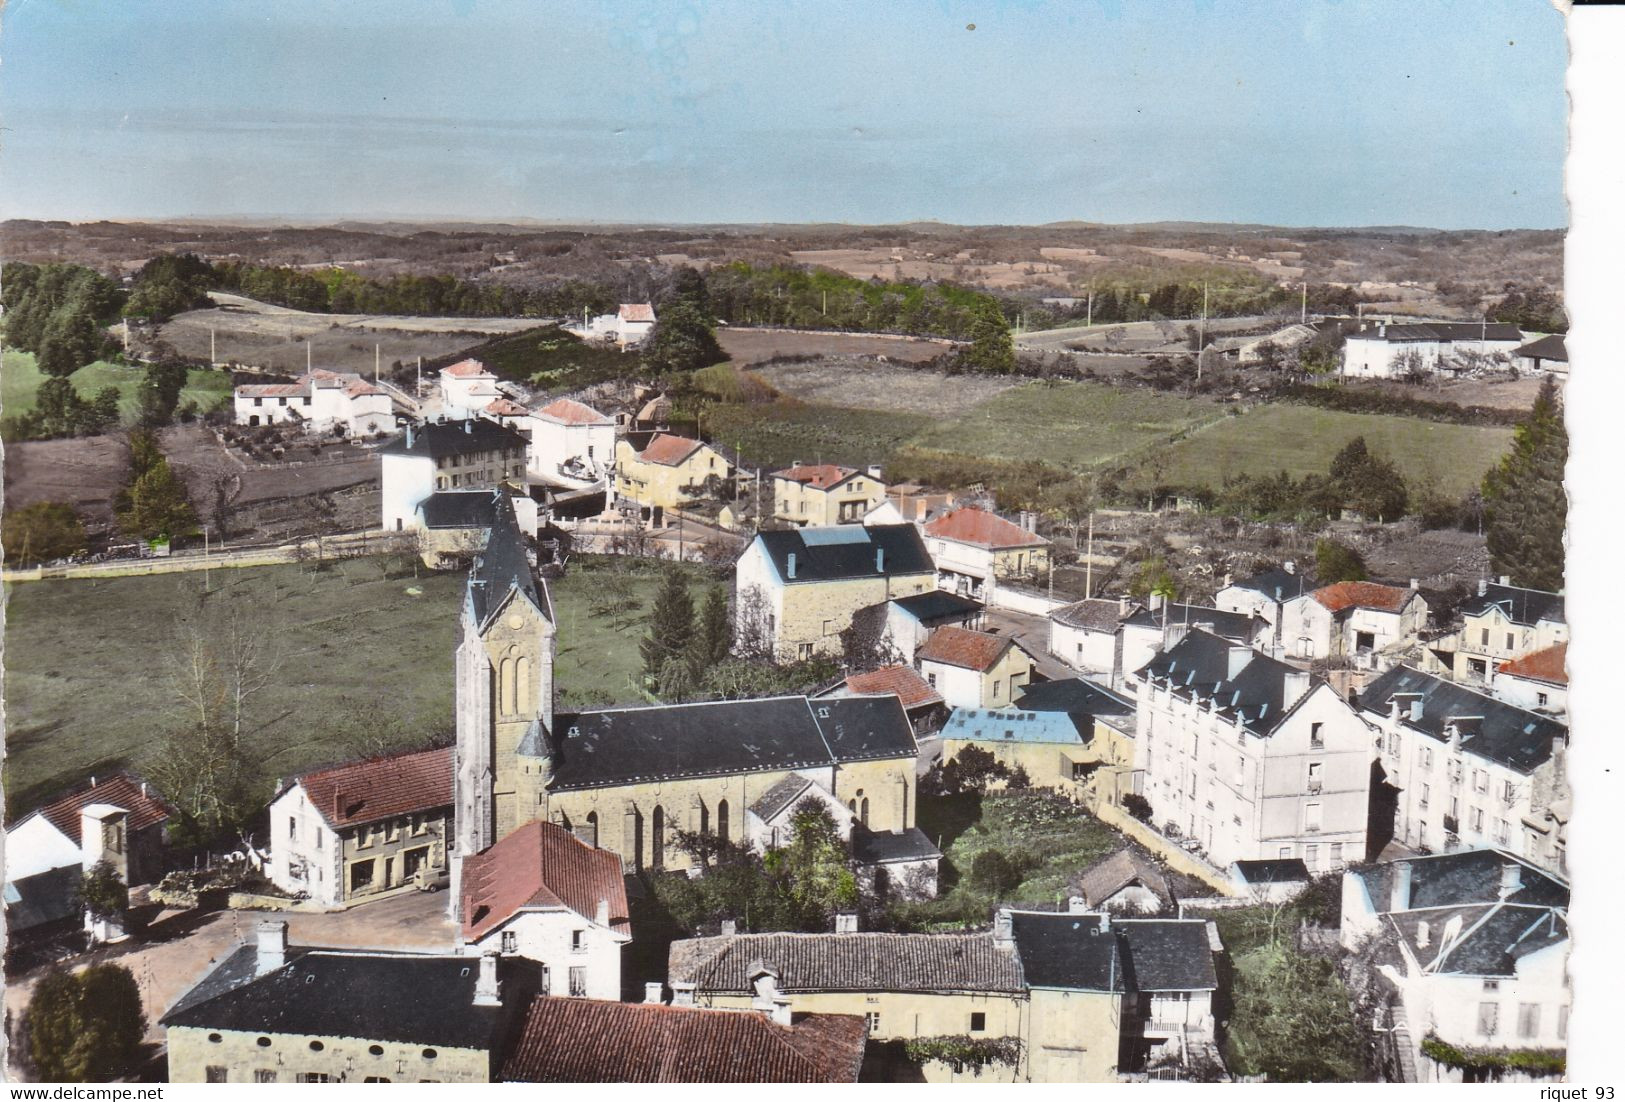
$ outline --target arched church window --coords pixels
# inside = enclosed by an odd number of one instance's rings
[[[511,658],[503,658],[499,667],[499,707],[502,714],[511,716],[516,710],[516,691],[515,660]]]
[[[710,815],[709,810],[702,801],[699,805],[699,833],[703,836],[710,835]]]
[[[869,823],[869,819],[870,801],[868,797],[864,797],[860,803],[859,817],[862,824],[867,827]]]
[[[728,803],[725,799],[718,802],[716,814],[717,826],[717,837],[725,842],[729,836],[729,808]]]
[[[664,834],[665,818],[663,808],[657,805],[653,812],[651,835],[651,862],[653,867],[657,869],[664,868]]]
[[[530,679],[529,662],[528,657],[521,655],[515,660],[516,678],[516,706],[515,711],[521,714],[528,713],[531,707],[529,683]]]
[[[586,822],[582,837],[583,841],[594,847],[598,847],[598,827],[599,823],[597,811],[590,811],[586,817]]]

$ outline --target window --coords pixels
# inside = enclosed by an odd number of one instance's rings
[[[813,655],[813,645],[810,643],[802,643],[798,645],[798,659],[802,661],[812,660]]]
[[[1484,821],[1484,814],[1481,808],[1473,807],[1469,809],[1469,820],[1472,831],[1482,834]]]
[[[1307,833],[1318,833],[1322,828],[1322,803],[1309,803],[1304,805],[1304,828]]]
[[[999,680],[994,680],[992,688],[992,692],[995,699],[1000,695],[1002,682]]]
[[[870,1011],[865,1014],[868,1030],[871,1036],[879,1032],[880,1016],[878,1011]]]
[[[263,407],[263,397],[254,397],[253,403],[255,407]]]
[[[970,1023],[969,1030],[973,1033],[984,1032],[986,1028],[986,1016],[985,1012],[973,1012],[970,1016]]]
[[[1324,735],[1323,730],[1324,724],[1321,722],[1315,722],[1311,724],[1310,739],[1310,744],[1312,748],[1319,748],[1324,746]]]
[[[1473,787],[1476,792],[1484,793],[1488,791],[1488,775],[1486,770],[1475,770],[1473,774]]]
[[[1305,846],[1305,856],[1304,858],[1306,866],[1311,869],[1318,869],[1319,865],[1318,859],[1319,851],[1318,844],[1309,844]]]
[[[1423,747],[1421,751],[1423,764],[1424,768],[1431,770],[1433,767],[1433,756],[1431,747]]]
[[[927,676],[928,685],[934,689],[937,685],[937,675],[934,673],[929,673]]]
[[[331,1081],[328,1073],[312,1072],[296,1073],[295,1082],[302,1083],[327,1083]]]
[[[363,1082],[366,1083],[388,1083],[393,1081],[390,1078],[379,1076],[365,1076]]]
[[[1311,762],[1308,766],[1307,786],[1310,793],[1318,793],[1322,791],[1323,783],[1323,762]]]
[[[1486,647],[1489,646],[1490,629],[1485,628],[1481,630],[1481,645]]]
[[[371,888],[373,884],[375,862],[371,859],[354,863],[351,867],[351,879],[350,890],[354,892]]]
[[[586,968],[582,966],[572,966],[569,970],[569,994],[573,997],[585,997],[587,993],[586,988]]]
[[[1278,857],[1283,860],[1291,859],[1293,855],[1291,846],[1281,846],[1278,850]]]
[[[1549,701],[1549,697],[1547,693],[1543,692],[1537,692],[1537,707],[1544,707],[1548,705]]]
[[[290,816],[288,820],[288,838],[291,840],[297,840],[297,817]]]
[[[586,937],[586,931],[583,929],[574,929],[571,934],[571,952],[585,952],[587,948]]]
[[[256,1069],[254,1073],[254,1082],[259,1083],[276,1083],[278,1080],[278,1072],[274,1069]]]
[[[1518,1027],[1518,1034],[1520,1038],[1536,1038],[1539,1034],[1540,1005],[1531,1003],[1522,1003],[1519,1008]]]
[[[1479,1003],[1478,1022],[1478,1033],[1484,1037],[1494,1037],[1498,1029],[1498,1003],[1491,1002]]]
[[[729,839],[729,807],[726,800],[719,800],[716,812],[716,831],[718,839],[725,841]],[[588,817],[596,824],[595,812]]]
[[[1429,806],[1430,794],[1430,785],[1424,784],[1420,787],[1419,806],[1424,809]]]
[[[228,1081],[227,1076],[227,1069],[222,1066],[218,1066],[211,1065],[205,1067],[205,1083],[224,1083]]]
[[[1510,830],[1508,822],[1503,819],[1497,819],[1496,824],[1495,836],[1497,843],[1504,846],[1508,844],[1510,835]]]
[[[319,849],[323,843],[323,830],[318,826],[314,831],[314,846]]]
[[[399,824],[398,820],[390,820],[385,827],[385,841],[397,841],[399,834]]]
[[[518,948],[517,932],[510,930],[502,932],[501,941],[501,951],[504,953],[516,953]]]
[[[1516,785],[1512,780],[1503,781],[1503,788],[1502,797],[1503,801],[1509,804],[1515,802],[1517,793]]]
[[[1513,633],[1509,632],[1506,635],[1506,648],[1508,651],[1515,649],[1515,638]]]
[[[1482,990],[1486,992],[1495,992],[1499,990],[1499,981],[1495,979],[1485,979],[1482,984]]]

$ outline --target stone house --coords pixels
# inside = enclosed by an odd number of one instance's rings
[[[367,759],[307,773],[280,789],[269,805],[271,857],[266,870],[269,880],[284,891],[307,894],[314,901],[334,907],[398,888],[411,890],[420,871],[426,876],[447,870],[452,810],[452,749],[448,747]]]
[[[520,486],[524,485],[527,441],[526,435],[484,417],[453,422],[434,422],[408,426],[402,434],[377,449],[381,459],[381,528],[390,531],[416,530],[420,522],[419,507],[434,493],[463,490],[491,490],[505,483]]]
[[[1082,678],[1066,678],[1037,682],[1026,687],[1013,706],[1028,712],[1058,712],[1093,718],[1093,736],[1089,744],[1092,753],[1097,754],[1100,764],[1084,782],[1083,798],[1089,807],[1098,807],[1100,803],[1120,807],[1125,796],[1140,793],[1143,778],[1137,764],[1135,706],[1131,697],[1114,688]]]
[[[1319,588],[1282,604],[1279,635],[1287,656],[1301,660],[1352,660],[1374,668],[1382,655],[1403,651],[1417,644],[1427,623],[1428,605],[1415,586],[1400,587],[1371,582],[1343,582]]]
[[[1097,912],[1155,914],[1173,910],[1175,901],[1167,878],[1157,866],[1137,848],[1126,847],[1097,862],[1081,873],[1074,885],[1075,892],[1088,910]]]
[[[1313,873],[1365,860],[1373,735],[1366,722],[1322,680],[1267,655],[1197,629],[1129,678],[1136,698],[1136,751],[1155,825],[1188,838],[1209,862],[1222,867],[1240,859],[1301,858]]]
[[[706,480],[715,478],[727,483],[733,478],[734,468],[726,456],[713,447],[700,441],[668,433],[656,433],[641,450],[626,436],[616,442],[614,483],[616,495],[645,509],[678,509],[703,495]]]
[[[538,994],[618,1000],[621,994],[621,951],[633,938],[620,856],[588,845],[557,824],[533,820],[483,852],[466,859],[461,879],[461,952],[475,957],[490,953],[522,957],[542,965]]]
[[[1410,847],[1431,851],[1493,846],[1566,876],[1566,830],[1570,801],[1565,765],[1569,727],[1552,716],[1522,709],[1468,687],[1402,665],[1378,677],[1360,695],[1360,709],[1376,732],[1377,759],[1386,787],[1396,789],[1393,838]]]
[[[835,656],[843,652],[842,633],[853,625],[854,616],[861,610],[935,589],[934,567],[917,530],[910,524],[878,526],[847,526],[761,531],[735,562],[735,638],[743,645],[762,647],[780,661],[805,660],[821,654]]]
[[[1566,642],[1569,636],[1564,594],[1513,586],[1505,575],[1496,583],[1481,578],[1476,593],[1461,606],[1462,628],[1428,645],[1422,668],[1470,685],[1489,685],[1498,664]]]
[[[865,672],[848,674],[843,681],[815,695],[821,696],[895,696],[904,708],[917,740],[939,732],[949,713],[940,694],[925,681],[911,666],[897,665]]]
[[[772,473],[773,517],[801,527],[863,523],[866,513],[885,499],[886,486],[880,479],[880,469],[876,467],[860,470],[832,464],[804,464],[797,462],[790,467]]]
[[[1035,665],[1034,657],[1011,637],[947,626],[936,629],[915,652],[916,666],[929,685],[938,691],[950,708],[1005,708],[1031,682]]]
[[[968,506],[957,508],[926,523],[923,529],[929,551],[936,565],[939,587],[987,603],[993,590],[1002,582],[1036,581],[1046,576],[1050,566],[1050,541],[1035,532],[982,509]]]

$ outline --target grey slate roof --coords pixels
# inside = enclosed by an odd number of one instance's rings
[[[1126,847],[1090,866],[1075,881],[1079,892],[1087,906],[1097,907],[1112,896],[1137,882],[1156,895],[1164,906],[1172,906],[1173,898],[1166,877],[1150,859],[1131,847]]]
[[[1232,612],[1209,607],[1169,602],[1166,621],[1170,624],[1210,625],[1214,633],[1227,639],[1242,641],[1250,640],[1259,626],[1259,620],[1250,614]],[[1141,608],[1122,622],[1129,625],[1161,629],[1163,623],[1163,613],[1161,609],[1154,611],[1148,608]]]
[[[1142,679],[1163,682],[1174,695],[1187,700],[1198,698],[1214,700],[1214,713],[1224,718],[1233,718],[1257,734],[1269,735],[1286,715],[1286,678],[1300,672],[1285,663],[1255,650],[1235,678],[1228,677],[1230,641],[1201,630],[1192,630],[1169,651],[1158,654],[1135,674]],[[1311,678],[1309,692],[1324,682]]]
[[[430,529],[487,528],[492,526],[496,513],[496,497],[500,491],[484,490],[446,491],[434,493],[419,503],[425,526]]]
[[[1012,929],[1028,985],[1035,987],[1111,992],[1139,992],[1215,990],[1218,985],[1205,921],[1198,920],[1114,919],[1103,929],[1099,914],[1012,913]]]
[[[804,776],[793,774],[784,778],[772,786],[750,806],[749,810],[764,822],[770,821],[781,813],[799,798],[814,782]]]
[[[1065,626],[1104,633],[1115,632],[1120,621],[1127,618],[1121,602],[1100,598],[1088,598],[1057,608],[1049,614],[1049,618]],[[1132,615],[1143,608],[1137,602],[1128,606],[1127,615]]]
[[[557,717],[551,743],[554,790],[583,789],[649,780],[800,769],[842,762],[916,756],[917,748],[905,710],[895,696],[809,698],[793,696],[592,712]]]
[[[789,585],[867,577],[885,577],[933,572],[935,566],[915,525],[905,524],[868,526],[848,525],[835,527],[761,531],[757,536],[780,579]],[[794,578],[790,577],[789,556],[795,555]]]
[[[1482,339],[1493,341],[1522,341],[1522,332],[1514,325],[1502,323],[1467,323],[1431,322],[1421,323],[1388,324],[1382,336],[1376,328],[1350,334],[1350,338],[1371,339],[1384,339],[1390,342],[1405,341],[1470,341]]]
[[[696,982],[699,994],[750,994],[754,968],[765,967],[775,972],[781,992],[849,991],[932,992],[1018,992],[1024,989],[1021,964],[1013,950],[995,948],[991,932],[970,934],[816,933],[745,934],[674,941],[668,955],[669,982]]]
[[[935,626],[942,623],[957,623],[973,617],[983,611],[982,603],[944,590],[932,590],[924,593],[894,599],[893,603],[926,626]]]
[[[475,957],[384,954],[308,949],[290,951],[286,965],[255,979],[256,946],[246,944],[229,957],[161,1019],[161,1024],[236,1031],[350,1037],[431,1046],[487,1048],[500,1043],[507,1024],[539,987],[541,965],[516,957],[502,957],[497,968],[503,1006],[485,1007],[472,1005],[480,962]]]
[[[1300,859],[1293,859],[1237,860],[1235,864],[1243,879],[1250,884],[1262,884],[1306,882],[1311,878],[1304,862]]]
[[[1568,363],[1565,337],[1560,334],[1553,334],[1536,339],[1518,348],[1514,354],[1523,357],[1536,358]]]
[[[477,557],[470,571],[467,592],[476,622],[484,624],[492,612],[499,608],[510,592],[516,592],[538,607],[550,621],[553,617],[553,609],[544,587],[538,584],[511,500],[505,495],[494,496],[491,532],[484,552]]]
[[[405,432],[377,448],[378,454],[421,456],[436,459],[502,449],[518,449],[522,452],[529,442],[525,435],[500,423],[482,417],[459,421],[431,422],[413,426],[409,434]]]
[[[1278,567],[1233,582],[1231,586],[1259,593],[1274,601],[1284,601],[1309,593],[1317,587],[1313,579],[1300,571],[1290,572]]]
[[[1568,738],[1568,728],[1551,717],[1516,707],[1456,683],[1401,665],[1386,671],[1359,694],[1360,707],[1366,713],[1383,717],[1389,716],[1391,699],[1400,694],[1400,723],[1446,744],[1448,740],[1447,727],[1453,723],[1459,733],[1461,751],[1528,773],[1550,759],[1555,740]],[[1422,697],[1421,719],[1410,719],[1409,703],[1412,696]]]
[[[855,826],[852,837],[852,856],[858,865],[871,865],[894,862],[938,860],[943,854],[920,829],[912,827],[896,832],[884,831],[879,833],[860,826]]]
[[[34,927],[65,920],[78,918],[80,914],[77,897],[82,871],[80,865],[71,865],[45,871],[13,881],[6,882],[4,888],[6,929],[14,935]]]
[[[1505,900],[1510,903],[1553,907],[1565,909],[1569,906],[1569,886],[1559,879],[1512,856],[1492,849],[1473,849],[1411,858],[1407,861],[1412,871],[1409,903],[1405,909],[1424,909],[1500,901],[1500,871],[1509,864],[1520,865],[1520,888]],[[1379,912],[1388,911],[1396,862],[1384,862],[1356,872]]]
[[[1462,616],[1481,616],[1490,611],[1491,606],[1498,606],[1511,622],[1524,626],[1533,626],[1543,621],[1566,623],[1565,600],[1564,594],[1512,586],[1488,584],[1484,596],[1470,596],[1461,606]]]
[[[1084,721],[1099,716],[1121,716],[1134,714],[1134,702],[1102,685],[1079,677],[1031,683],[1027,685],[1013,706],[1028,711],[1064,711],[1085,726]]]

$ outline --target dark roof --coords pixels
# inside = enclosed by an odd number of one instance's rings
[[[499,1075],[506,1081],[579,1083],[594,1082],[714,1083],[737,1082],[856,1082],[867,1035],[865,1019],[854,1015],[809,1014],[790,1026],[776,1025],[762,1013],[543,997],[532,1002],[516,1042]]]
[[[1106,687],[1079,677],[1032,683],[1025,686],[1022,693],[1012,706],[1026,711],[1065,711],[1075,720],[1091,719],[1102,716],[1120,716],[1133,714],[1135,705],[1132,701]]]
[[[853,525],[763,531],[756,535],[780,579],[789,584],[928,573],[935,569],[917,528],[910,524],[866,526]],[[788,560],[795,555],[795,570],[792,578]]]
[[[425,526],[430,529],[491,528],[496,514],[496,499],[501,491],[483,490],[447,491],[433,493],[419,503]]]
[[[801,769],[838,762],[915,756],[917,749],[906,713],[896,696],[806,698],[794,696],[613,710],[558,717],[552,745],[553,789],[582,789],[650,780]]]
[[[1259,620],[1251,614],[1226,611],[1215,608],[1170,602],[1167,606],[1167,620],[1169,624],[1211,625],[1213,633],[1228,639],[1246,642],[1252,638],[1259,626]],[[1128,625],[1161,629],[1163,622],[1163,611],[1142,607],[1122,622]]]
[[[1557,361],[1567,363],[1568,359],[1564,335],[1554,334],[1536,339],[1518,348],[1514,354],[1519,356]]]
[[[130,812],[125,828],[132,833],[166,821],[173,811],[153,787],[147,785],[137,776],[123,771],[105,776],[94,777],[53,798],[37,809],[42,816],[77,846],[81,840],[80,812],[86,805],[100,803],[121,807]]]
[[[1505,900],[1515,904],[1568,908],[1570,893],[1568,885],[1551,874],[1509,854],[1491,849],[1473,849],[1411,858],[1406,861],[1411,870],[1411,887],[1404,910],[1438,908],[1500,901],[1501,871],[1510,865],[1519,866],[1519,888]],[[1378,913],[1389,912],[1396,866],[1403,862],[1389,861],[1354,872],[1363,882]]]
[[[1119,892],[1137,883],[1153,893],[1164,907],[1172,907],[1173,897],[1166,877],[1149,858],[1133,847],[1125,847],[1114,854],[1097,862],[1080,874],[1076,883],[1078,891],[1087,906],[1097,907]]]
[[[1231,641],[1201,630],[1192,630],[1171,649],[1154,657],[1135,674],[1141,679],[1161,682],[1180,699],[1211,699],[1215,715],[1238,722],[1258,735],[1269,735],[1289,711],[1285,706],[1288,679],[1302,672],[1259,651],[1250,651],[1246,663],[1233,678],[1229,673]],[[1310,677],[1309,692],[1323,682]]]
[[[453,748],[446,747],[366,759],[308,773],[297,778],[312,806],[332,828],[340,828],[449,807],[453,804]]]
[[[1364,712],[1385,717],[1391,712],[1390,702],[1399,695],[1400,722],[1441,742],[1449,742],[1448,726],[1455,726],[1463,752],[1529,773],[1551,757],[1554,741],[1568,737],[1568,726],[1550,717],[1520,708],[1457,684],[1401,664],[1381,675],[1359,694],[1360,706]],[[1411,718],[1411,701],[1420,696],[1422,707],[1420,718]]]
[[[1277,567],[1234,582],[1231,586],[1263,594],[1272,600],[1285,601],[1310,592],[1316,588],[1314,580],[1301,571],[1289,572],[1283,568]]]
[[[764,822],[769,822],[791,806],[815,782],[800,774],[790,774],[773,785],[750,806],[749,810]]]
[[[13,935],[34,927],[69,919],[78,920],[81,916],[76,896],[83,871],[79,865],[68,865],[5,883],[4,889],[6,929]]]
[[[1026,981],[1032,987],[1112,992],[1136,992],[1214,990],[1218,986],[1206,924],[1203,920],[1115,919],[1104,925],[1100,915],[1017,912],[1012,914],[1012,928]]]
[[[1119,623],[1141,607],[1133,602],[1125,613],[1122,602],[1100,598],[1090,598],[1057,608],[1049,614],[1049,618],[1065,626],[1106,633],[1115,632]]]
[[[465,859],[462,880],[464,938],[473,941],[482,938],[524,909],[568,909],[588,921],[596,921],[600,904],[606,905],[605,921],[613,931],[630,932],[629,912],[621,859],[617,854],[587,845],[563,827],[549,822],[531,821],[482,852]]]
[[[499,422],[483,418],[472,418],[459,421],[431,422],[417,425],[377,448],[378,454],[422,456],[436,459],[502,449],[525,449],[528,441],[525,435]]]
[[[828,991],[921,992],[1020,992],[1023,988],[1022,966],[1014,951],[996,947],[991,933],[913,934],[865,933],[782,933],[748,934],[680,940],[671,944],[668,957],[669,982],[694,982],[700,994],[752,994],[754,972],[764,967],[775,972],[779,990],[787,993]]]
[[[1238,860],[1235,864],[1243,880],[1250,884],[1307,882],[1311,877],[1302,859],[1294,859]]]
[[[538,584],[524,536],[519,527],[511,500],[504,494],[494,498],[494,510],[490,535],[485,550],[477,557],[469,574],[467,594],[476,623],[484,625],[491,614],[500,608],[510,592],[518,594],[538,608],[545,618],[552,620],[553,611],[545,587]]]
[[[355,1038],[434,1046],[486,1049],[501,1043],[506,1024],[539,986],[541,965],[516,957],[501,957],[497,967],[503,1005],[494,1008],[472,1004],[480,963],[473,957],[369,953],[323,949],[292,949],[284,966],[255,979],[257,947],[245,944],[163,1016],[160,1024],[236,1031]]]
[[[1387,324],[1381,332],[1375,327],[1349,334],[1350,338],[1371,339],[1383,339],[1389,341],[1464,341],[1484,339],[1494,341],[1519,341],[1524,336],[1517,326],[1503,323],[1476,323],[1429,322],[1421,323]]]
[[[1461,612],[1464,617],[1475,617],[1485,615],[1496,605],[1511,622],[1524,626],[1533,626],[1543,621],[1566,623],[1565,594],[1498,584],[1488,584],[1484,596],[1474,595],[1462,603]]]
[[[853,860],[860,865],[871,865],[894,862],[938,860],[943,854],[920,829],[914,826],[900,831],[874,832],[859,825],[854,828],[851,843]]]
[[[933,626],[943,623],[962,621],[980,614],[984,608],[980,602],[943,590],[932,590],[922,593],[895,599],[891,602],[927,626]]]

